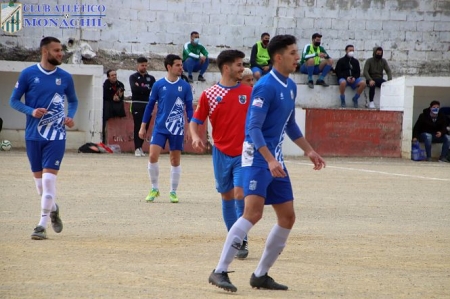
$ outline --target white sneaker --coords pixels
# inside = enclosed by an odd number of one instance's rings
[[[376,109],[374,102],[372,101],[373,102],[369,102],[369,104],[368,108],[371,109]]]
[[[142,148],[139,148],[135,150],[135,156],[137,157],[141,157],[142,156],[141,152],[142,154],[141,149]]]
[[[140,149],[140,153],[141,157],[145,157],[146,155],[143,151],[141,147]]]

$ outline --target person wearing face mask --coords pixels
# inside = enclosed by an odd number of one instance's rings
[[[440,111],[440,102],[435,100],[430,103],[429,108],[424,109],[422,115],[421,113],[413,128],[413,142],[419,141],[424,143],[428,162],[431,161],[431,149],[432,143],[442,143],[442,147],[441,154],[439,158],[439,162],[450,162],[447,158],[448,157],[450,142],[450,136],[447,130],[447,124],[446,115]]]
[[[373,101],[375,93],[375,88],[377,87],[381,88],[382,83],[387,82],[383,77],[383,71],[385,71],[389,80],[392,80],[392,73],[387,61],[383,57],[383,48],[379,47],[375,47],[373,51],[373,57],[366,60],[363,73],[366,79],[366,83],[369,88],[369,99],[368,108],[375,109],[375,105]]]
[[[300,72],[308,75],[308,88],[314,88],[313,75],[320,75],[316,82],[316,85],[321,85],[325,87],[329,86],[324,80],[324,79],[332,67],[333,61],[321,45],[321,41],[322,35],[318,33],[314,33],[312,36],[312,43],[305,46],[302,53],[302,58],[300,64]]]
[[[193,83],[193,79],[192,72],[199,72],[198,81],[204,82],[205,80],[203,76],[207,69],[209,65],[208,53],[204,46],[200,44],[199,33],[195,31],[192,31],[190,37],[191,35],[191,40],[184,45],[183,50],[183,67],[184,71],[188,72],[188,77],[189,83]]]
[[[271,69],[271,64],[270,57],[267,50],[267,46],[270,40],[270,35],[266,32],[261,34],[261,40],[259,41],[252,47],[250,59],[250,63],[254,78],[257,80],[262,76],[268,73]]]
[[[346,107],[345,96],[345,87],[350,86],[353,90],[357,89],[356,93],[353,98],[353,102],[354,108],[358,108],[358,100],[361,94],[365,90],[366,84],[360,76],[361,71],[359,61],[354,58],[354,45],[347,45],[345,49],[346,55],[338,60],[335,69],[339,85],[340,95],[341,107]]]

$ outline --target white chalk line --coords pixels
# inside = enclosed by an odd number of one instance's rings
[[[389,172],[372,170],[347,167],[335,166],[327,165],[326,168],[331,168],[344,170],[371,173],[381,174],[385,175],[403,177],[416,178],[421,179],[450,182],[450,179],[438,178],[422,176],[397,173],[393,173]],[[288,161],[284,161],[286,162],[295,164],[308,166],[312,166],[312,164],[310,163],[294,162]]]

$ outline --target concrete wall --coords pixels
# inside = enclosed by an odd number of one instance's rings
[[[100,19],[96,27],[66,28],[56,26],[42,27],[27,27],[12,35],[2,34],[0,43],[12,47],[17,46],[35,49],[43,35],[54,35],[65,41],[70,37],[88,41],[94,48],[127,53],[181,53],[182,44],[189,40],[189,33],[194,30],[199,31],[201,41],[214,56],[225,48],[235,48],[243,50],[249,55],[251,46],[258,40],[261,33],[267,30],[271,35],[280,34],[294,34],[298,39],[300,48],[309,41],[313,32],[321,32],[323,36],[323,44],[334,59],[343,56],[345,46],[350,43],[356,46],[356,57],[363,61],[372,56],[373,46],[382,46],[385,50],[385,56],[397,75],[447,75],[450,69],[450,5],[448,1],[438,0],[276,0],[226,0],[222,1],[204,0],[185,1],[181,0],[114,0],[106,2],[97,0],[58,0],[54,1],[34,0],[32,5],[35,10],[51,2],[49,12],[42,13],[42,17],[27,17],[38,19],[55,13],[55,6],[79,4],[104,5],[106,16]],[[29,3],[26,14],[30,14],[31,7]],[[84,13],[85,19],[89,19],[89,13]],[[72,20],[69,12],[67,20]],[[56,20],[63,21],[62,17]]]

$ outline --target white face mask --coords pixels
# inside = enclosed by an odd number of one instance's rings
[[[193,42],[196,44],[200,43],[199,42],[199,38],[194,38]]]
[[[354,56],[354,52],[352,51],[351,51],[347,53],[347,56],[351,58]]]

